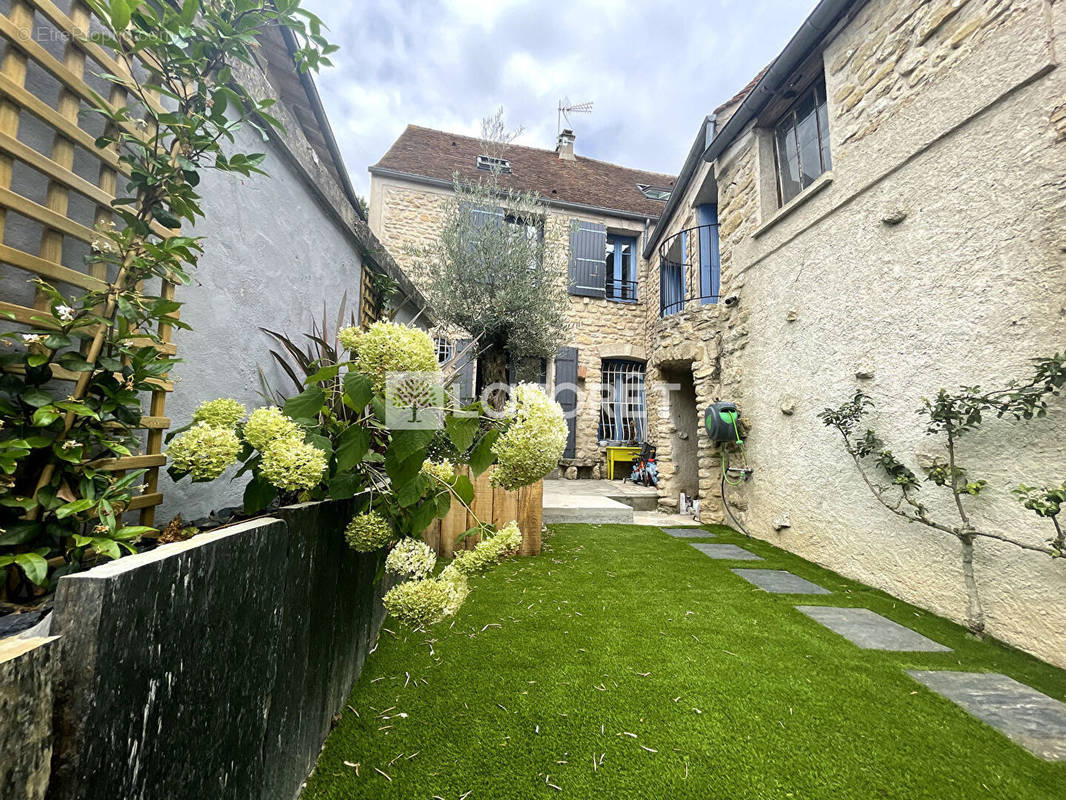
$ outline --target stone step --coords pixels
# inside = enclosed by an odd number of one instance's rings
[[[950,648],[934,641],[908,628],[865,608],[845,607],[805,606],[799,605],[797,609],[812,619],[864,649],[893,651],[950,652]]]
[[[545,492],[543,503],[543,524],[574,523],[603,524],[634,524],[634,509],[630,506],[602,495],[589,495],[550,493]]]
[[[1002,674],[941,671],[907,670],[910,676],[931,690],[957,704],[966,712],[996,729],[1038,757],[1050,761],[1066,761],[1066,704]]]
[[[656,511],[658,504],[658,498],[657,493],[634,493],[618,492],[616,493],[609,493],[605,496],[615,501],[629,506],[636,511]]]

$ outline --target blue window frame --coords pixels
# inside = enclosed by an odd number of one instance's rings
[[[685,308],[685,274],[688,257],[688,231],[682,231],[672,242],[669,253],[660,259],[660,315],[664,317],[677,313]]]
[[[635,237],[608,234],[606,241],[605,269],[606,279],[606,298],[618,302],[637,302],[636,260],[637,254]]]
[[[699,215],[699,239],[700,295],[702,304],[718,303],[720,291],[720,256],[718,230],[717,208],[716,204],[703,204],[698,207]]]

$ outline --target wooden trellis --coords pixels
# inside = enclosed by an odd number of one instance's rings
[[[106,263],[84,264],[95,225],[114,220],[111,205],[128,170],[118,160],[116,149],[97,149],[94,141],[103,131],[103,118],[91,111],[93,96],[91,86],[117,108],[127,103],[126,90],[97,76],[103,73],[127,76],[128,70],[85,34],[93,32],[91,10],[79,0],[12,0],[6,16],[0,15],[0,33],[4,46],[0,69],[0,265],[1,309],[12,313],[17,323],[42,326],[30,319],[48,306],[44,297],[16,297],[18,288],[37,276],[61,289],[106,290],[113,279]],[[162,451],[163,436],[171,421],[165,416],[166,395],[174,388],[170,381],[158,380],[148,399],[147,413],[142,416],[143,453],[96,462],[99,468],[118,472],[146,467],[145,490],[131,501],[130,509],[139,509],[141,525],[154,525],[155,507],[163,500],[158,488],[158,470],[167,461]],[[164,345],[154,344],[148,337],[136,342],[174,355],[170,324],[160,324],[157,332]],[[55,379],[75,383],[80,375],[53,364]],[[164,280],[158,288],[160,296],[173,298],[175,286]]]

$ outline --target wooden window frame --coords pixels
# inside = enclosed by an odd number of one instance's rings
[[[828,107],[824,73],[819,73],[795,98],[787,108],[775,120],[769,127],[774,155],[775,183],[777,191],[778,207],[782,207],[804,192],[812,184],[802,185],[804,172],[798,137],[797,108],[812,95],[814,96],[814,116],[817,129],[819,161],[819,171],[811,182],[832,169],[831,139],[828,124]],[[786,199],[783,182],[782,159],[779,146],[779,130],[785,123],[790,123],[789,134],[795,140],[800,189]],[[826,126],[823,131],[822,115],[818,112],[823,106],[826,110]],[[821,99],[819,103],[819,89]]]

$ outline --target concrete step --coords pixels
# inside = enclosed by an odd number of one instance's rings
[[[655,491],[638,493],[625,492],[609,493],[605,496],[611,499],[629,506],[636,511],[656,511],[658,504],[658,496]]]
[[[543,501],[543,523],[548,524],[566,523],[613,524],[632,524],[634,520],[634,509],[628,505],[602,495],[563,494],[546,492]]]

